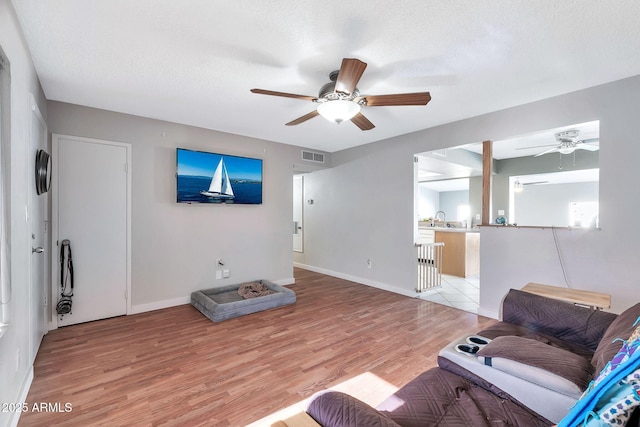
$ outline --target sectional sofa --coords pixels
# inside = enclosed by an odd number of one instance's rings
[[[316,424],[327,427],[364,426],[424,427],[429,426],[550,426],[562,421],[581,396],[600,372],[607,370],[622,348],[628,350],[627,340],[638,344],[640,303],[619,315],[577,306],[572,304],[512,289],[503,300],[501,321],[482,331],[455,339],[438,355],[438,366],[423,373],[401,388],[375,409],[349,395],[333,391],[320,392],[311,399],[306,411]],[[639,411],[631,408],[623,418],[628,425],[639,425]],[[310,425],[308,419],[302,424],[287,420],[279,422],[278,426]],[[638,363],[634,361],[631,371],[639,375]],[[580,425],[565,420],[563,425]]]

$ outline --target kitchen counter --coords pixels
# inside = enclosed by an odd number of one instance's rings
[[[466,228],[462,226],[462,223],[456,221],[452,222],[446,222],[446,223],[438,221],[435,226],[431,226],[431,221],[418,221],[418,227],[420,231],[432,230],[436,231],[459,232],[467,232],[478,233],[480,230],[478,226],[471,228]],[[452,226],[450,227],[446,227],[445,224],[448,223]]]
[[[478,232],[471,232],[465,231],[457,232],[447,229],[445,230],[435,230],[435,235],[434,242],[444,242],[443,255],[442,273],[459,277],[467,277],[479,275],[480,269],[479,243],[480,235]]]
[[[465,228],[447,227],[436,226],[434,227],[422,227],[420,228],[427,229],[431,229],[435,231],[442,232],[453,232],[464,233],[462,232],[471,233],[479,233],[479,228],[475,228],[469,229]]]
[[[421,222],[419,226],[420,237],[419,241],[424,243],[443,242],[444,244],[443,250],[442,273],[459,277],[469,277],[479,275],[480,262],[479,249],[479,245],[480,233],[478,228],[469,229],[463,228],[437,226],[433,227]]]

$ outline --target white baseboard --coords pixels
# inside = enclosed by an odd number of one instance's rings
[[[294,262],[294,266],[319,273],[354,282],[376,288],[395,293],[414,298],[417,296],[417,292],[396,287],[380,282],[356,276],[346,274],[318,267]]]
[[[144,304],[132,305],[130,314],[136,314],[151,311],[167,308],[179,305],[190,304],[190,296],[186,296],[188,297],[183,297],[169,300],[159,301]]]
[[[158,301],[144,304],[131,305],[131,311],[127,314],[135,314],[167,308],[175,306],[189,304],[191,301],[190,296],[183,297],[169,300]],[[272,280],[273,283],[283,286],[290,285],[295,283],[295,279],[292,277],[282,279]]]
[[[27,373],[20,390],[19,396],[17,402],[23,403],[27,401],[28,393],[34,377],[34,370],[32,365]],[[20,412],[14,412],[10,416],[8,426],[13,427],[17,427],[20,416]]]
[[[499,313],[496,312],[492,310],[482,309],[484,308],[480,307],[478,309],[478,315],[494,319],[499,320],[500,316]]]

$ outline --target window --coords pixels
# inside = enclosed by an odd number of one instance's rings
[[[458,205],[457,208],[457,220],[461,222],[469,220],[471,211],[469,205]]]
[[[595,228],[599,228],[599,203],[595,200],[590,202],[571,202],[569,207],[570,213],[569,226],[572,227]]]

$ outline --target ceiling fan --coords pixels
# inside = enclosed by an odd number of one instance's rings
[[[565,131],[556,133],[555,136],[557,143],[552,145],[546,145],[526,148],[530,148],[553,147],[533,156],[538,157],[549,153],[558,152],[562,154],[570,154],[579,149],[591,151],[597,151],[600,147],[593,145],[587,145],[587,143],[599,141],[599,138],[583,139],[579,139],[580,135],[580,131],[575,129]]]
[[[375,95],[361,95],[356,86],[364,72],[367,64],[357,59],[351,58],[343,58],[340,70],[332,71],[329,75],[330,81],[322,86],[317,97],[260,89],[251,89],[252,93],[292,98],[310,101],[318,103],[317,108],[309,113],[287,123],[287,127],[300,124],[319,115],[338,124],[346,120],[350,120],[363,131],[373,129],[375,126],[360,111],[363,106],[395,106],[426,105],[431,99],[430,93],[426,92],[399,94]]]
[[[550,182],[548,181],[538,181],[526,182],[522,182],[518,179],[516,179],[514,183],[514,184],[513,188],[516,193],[522,192],[524,190],[524,186],[533,185],[537,185],[546,184]]]

